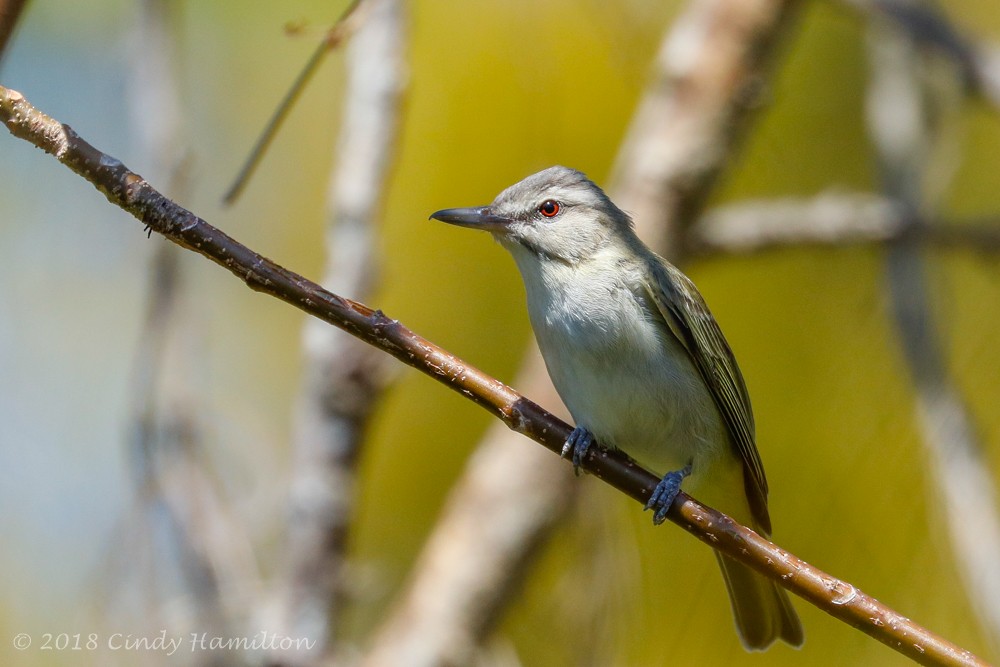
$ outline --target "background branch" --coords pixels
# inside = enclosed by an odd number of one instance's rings
[[[110,201],[170,240],[203,255],[245,282],[250,288],[270,295],[349,332],[474,401],[516,431],[558,453],[570,432],[569,426],[502,383],[486,375],[377,311],[339,296],[257,254],[198,217],[170,201],[116,159],[90,145],[69,128],[32,107],[21,94],[0,86],[0,118],[12,134],[46,151],[97,188]],[[811,566],[720,513],[680,493],[667,517],[702,541],[757,570],[836,617],[923,665],[986,665],[982,660],[933,634],[848,584]],[[618,452],[594,451],[585,461],[584,469],[640,502],[645,502],[658,479]]]
[[[656,75],[639,104],[616,161],[613,177],[613,200],[635,220],[642,237],[652,247],[675,263],[683,261],[681,238],[684,229],[697,218],[713,185],[730,160],[753,110],[757,108],[784,31],[794,19],[799,3],[794,0],[694,0],[674,23],[658,54]]]
[[[387,357],[371,346],[316,319],[308,318],[303,328],[304,368],[296,421],[286,561],[276,610],[262,627],[273,627],[286,636],[313,638],[319,643],[314,651],[287,651],[271,659],[286,665],[312,664],[334,649],[348,580],[347,546],[350,527],[355,515],[357,463],[371,417],[388,378]],[[380,266],[376,251],[377,229],[385,188],[396,149],[399,115],[406,78],[404,55],[406,48],[404,11],[400,0],[365,0],[366,10],[347,47],[346,64],[348,74],[342,123],[328,192],[326,242],[327,267],[322,282],[327,289],[364,299],[373,295]]]
[[[843,0],[846,4],[860,11],[868,18],[886,19],[907,36],[914,44],[931,48],[951,59],[958,69],[964,85],[996,109],[1000,109],[1000,46],[986,41],[977,41],[954,25],[943,11],[934,4],[907,0]]]
[[[118,600],[131,602],[120,615],[121,619],[143,618],[143,631],[154,632],[166,627],[179,632],[203,631],[221,635],[231,634],[240,624],[251,590],[255,593],[260,581],[249,540],[219,492],[217,480],[206,471],[203,395],[199,397],[189,377],[204,360],[196,358],[202,344],[183,346],[183,278],[181,274],[182,251],[173,244],[157,244],[149,258],[146,313],[140,329],[132,374],[127,445],[134,492],[134,510],[123,520],[106,575]],[[166,0],[140,0],[130,41],[128,102],[133,130],[144,162],[158,179],[169,183],[173,192],[186,189],[182,121],[175,65],[172,3]],[[177,570],[184,595],[172,598],[159,588],[163,572]],[[134,608],[135,588],[145,591],[139,609]],[[196,664],[212,663],[208,655],[196,656]],[[184,608],[184,613],[170,616],[169,607]],[[171,548],[163,550],[163,535]]]
[[[951,378],[944,354],[941,328],[935,321],[929,288],[929,272],[919,245],[906,238],[889,246],[886,262],[886,277],[892,313],[903,354],[915,388],[918,422],[930,463],[928,467],[943,502],[944,517],[957,564],[968,596],[989,636],[1000,638],[1000,501],[969,407]],[[900,223],[907,229],[926,229],[951,178],[947,152],[952,136],[944,132],[957,96],[956,70],[930,53],[920,52],[910,35],[885,22],[873,21],[870,30],[871,81],[868,93],[869,131],[877,151],[885,190],[901,210]]]
[[[351,0],[337,20],[314,50],[309,59],[283,97],[269,119],[236,177],[224,195],[223,202],[228,205],[233,204],[240,196],[287,117],[328,53],[340,45],[363,22],[366,11],[358,11],[364,0]]]
[[[686,251],[696,256],[747,254],[805,246],[842,247],[851,245],[881,243],[906,240],[932,248],[959,248],[973,252],[994,253],[1000,251],[1000,225],[995,221],[940,220],[916,227],[907,224],[902,208],[889,197],[868,193],[827,192],[811,198],[784,198],[754,201],[744,201],[711,209],[692,226],[685,238]]]

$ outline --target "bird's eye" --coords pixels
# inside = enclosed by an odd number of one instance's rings
[[[553,200],[547,200],[539,206],[538,211],[545,217],[551,218],[557,215],[561,209],[561,205],[557,202]]]

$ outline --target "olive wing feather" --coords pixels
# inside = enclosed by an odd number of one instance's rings
[[[748,391],[734,356],[721,330],[694,284],[675,267],[657,257],[658,261],[645,282],[645,288],[667,326],[683,345],[705,380],[726,424],[732,444],[742,460],[745,489],[751,510],[760,530],[769,535],[771,528],[767,505],[768,487],[761,460],[755,444],[755,426]]]

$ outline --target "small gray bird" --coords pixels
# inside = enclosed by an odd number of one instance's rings
[[[654,524],[662,523],[685,477],[698,498],[766,536],[770,534],[766,478],[755,443],[755,428],[747,389],[730,347],[696,287],[683,273],[646,247],[634,232],[630,218],[581,172],[557,165],[530,176],[500,193],[488,207],[439,210],[430,217],[452,224],[488,231],[512,254],[525,284],[530,321],[553,383],[577,424],[563,451],[578,467],[593,443],[620,449],[662,477],[646,508],[654,510]],[[784,590],[748,567],[716,552],[727,586],[739,635],[747,650],[764,650],[779,638],[796,648],[803,643],[803,628]]]

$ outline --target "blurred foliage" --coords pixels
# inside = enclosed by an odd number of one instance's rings
[[[504,186],[554,162],[579,168],[604,183],[663,32],[681,5],[643,3],[420,0],[412,3],[411,82],[399,158],[385,206],[381,295],[373,305],[491,374],[510,381],[530,336],[519,278],[509,258],[484,235],[425,221],[436,208],[486,203]],[[129,367],[141,314],[149,248],[160,243],[60,166],[18,140],[0,137],[0,194],[6,210],[0,225],[0,480],[0,591],[0,663],[77,665],[79,656],[12,651],[15,633],[98,632],[107,581],[100,574],[108,542],[130,503],[130,483],[123,462]],[[748,258],[708,260],[688,266],[735,348],[754,400],[761,449],[771,485],[775,537],[780,544],[981,656],[1000,660],[997,645],[981,635],[962,594],[914,422],[912,394],[886,311],[880,250],[856,249],[782,251]],[[501,636],[526,665],[773,664],[908,665],[899,655],[798,601],[808,639],[801,653],[778,646],[763,658],[742,652],[714,560],[704,546],[670,526],[654,530],[635,504],[586,476],[576,521],[560,529],[501,626]],[[240,204],[223,211],[218,199],[268,114],[339,7],[324,2],[256,3],[178,2],[180,71],[190,151],[190,194],[182,203],[260,252],[308,276],[319,276],[324,197],[340,105],[341,57],[334,53],[296,109]],[[255,541],[264,573],[272,571],[281,543],[291,412],[298,381],[300,316],[193,257],[184,260],[194,334],[188,376],[209,417],[211,457]],[[716,202],[877,186],[862,115],[866,72],[863,23],[840,4],[810,3],[787,40],[777,80],[765,91],[760,115],[715,198]],[[368,583],[349,622],[350,639],[364,640],[409,568],[452,482],[490,419],[485,411],[406,369],[381,408],[363,464],[364,485],[353,554]],[[1,81],[142,173],[123,109],[128,38],[135,8],[126,0],[34,1],[0,75]],[[971,402],[999,478],[1000,269],[994,258],[932,250],[935,306],[957,380]],[[948,216],[997,216],[996,157],[1000,152],[1000,114],[976,102],[963,113],[958,172],[946,199]],[[1000,19],[993,0],[943,2],[950,16],[982,37],[1000,40]],[[287,37],[282,25],[304,19],[306,36]],[[144,656],[118,656],[123,664],[139,664]]]

